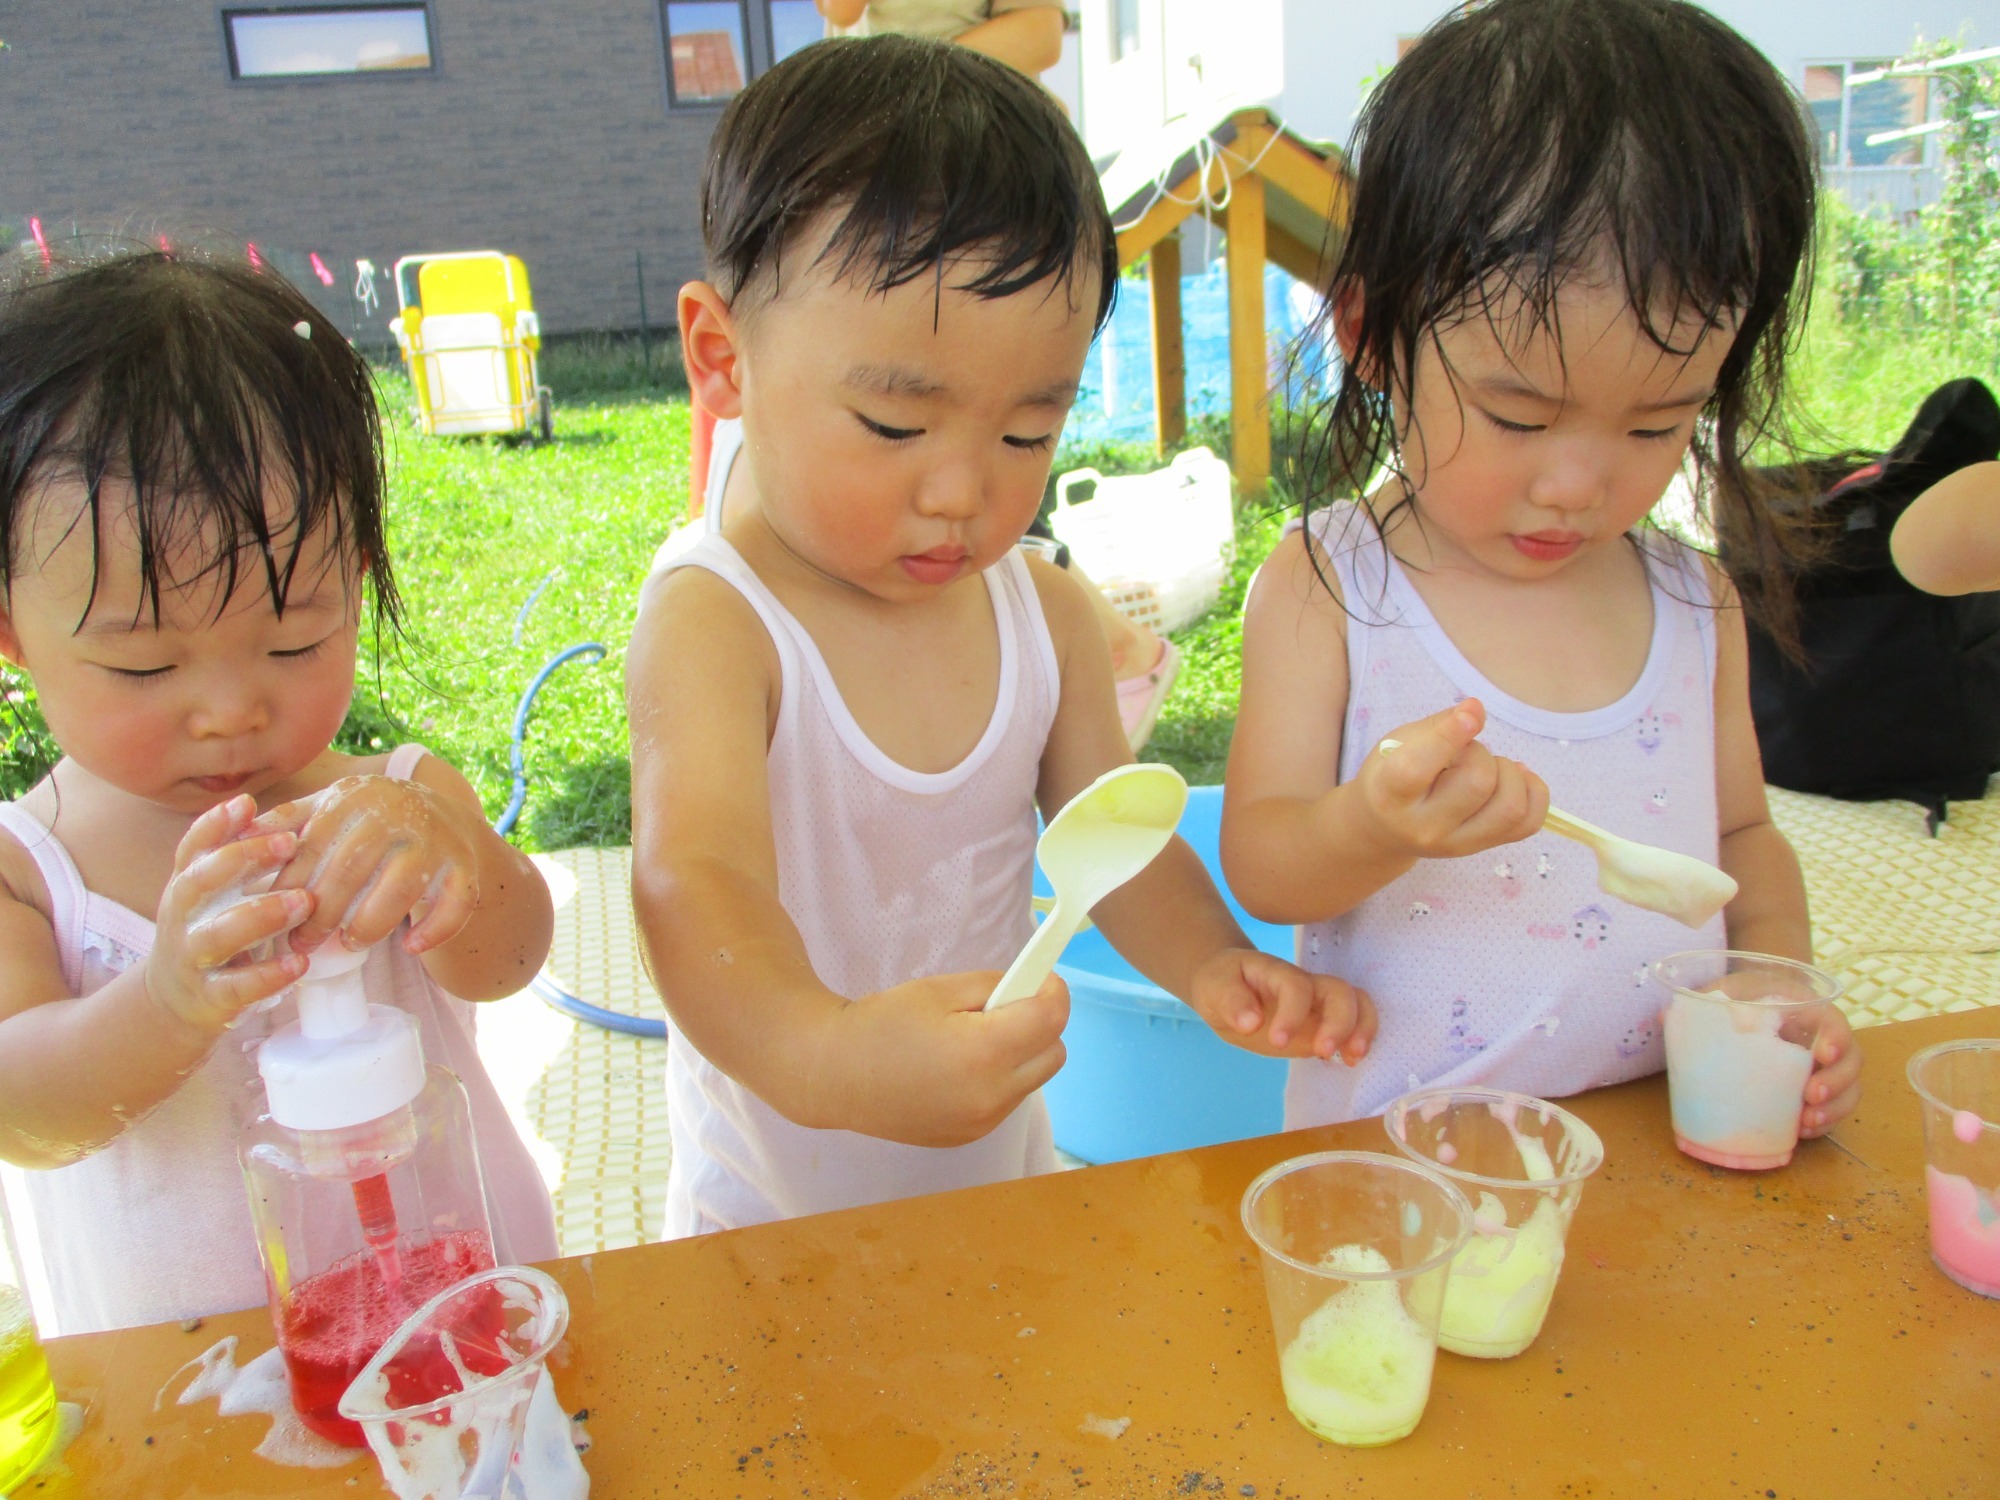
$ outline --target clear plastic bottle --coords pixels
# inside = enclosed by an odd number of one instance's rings
[[[426,1066],[415,1021],[399,1008],[368,1004],[361,974],[366,952],[349,953],[331,942],[319,951],[298,987],[299,1020],[267,1038],[258,1055],[270,1110],[247,1127],[239,1149],[294,1407],[307,1425],[337,1443],[364,1446],[360,1426],[339,1416],[337,1406],[348,1384],[411,1312],[440,1291],[496,1263],[465,1089],[449,1070]],[[422,1385],[427,1372],[413,1367],[401,1376]]]

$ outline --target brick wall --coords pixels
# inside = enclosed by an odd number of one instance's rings
[[[668,111],[662,37],[655,0],[432,0],[433,73],[243,82],[230,79],[219,6],[214,0],[9,0],[0,18],[0,218],[38,215],[51,227],[138,215],[321,255],[346,286],[359,255],[381,266],[383,296],[394,307],[386,270],[401,253],[498,247],[527,262],[545,329],[636,328],[639,311],[633,252],[644,251],[649,318],[657,328],[671,321],[675,288],[699,269],[699,170],[716,111]]]

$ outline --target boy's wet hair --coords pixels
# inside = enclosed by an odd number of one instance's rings
[[[108,238],[57,242],[47,259],[33,247],[0,258],[0,588],[35,561],[22,554],[42,490],[52,481],[73,480],[84,488],[84,510],[68,523],[93,538],[92,608],[102,570],[97,550],[128,484],[143,592],[140,609],[158,621],[163,594],[197,585],[215,585],[218,613],[241,585],[265,587],[280,615],[293,591],[315,581],[297,577],[305,539],[324,534],[341,566],[370,582],[378,620],[395,623],[401,614],[383,535],[384,469],[374,387],[367,365],[336,327],[282,276],[230,256]]]
[[[1743,564],[1746,599],[1784,639],[1793,614],[1784,567],[1812,550],[1799,521],[1748,468],[1750,449],[1780,429],[1785,359],[1806,311],[1815,220],[1816,154],[1802,104],[1766,58],[1720,20],[1683,0],[1491,0],[1462,8],[1435,24],[1372,92],[1356,128],[1353,224],[1340,251],[1323,320],[1335,318],[1342,293],[1358,291],[1358,336],[1319,436],[1320,485],[1363,482],[1380,462],[1395,462],[1395,404],[1406,406],[1417,355],[1439,325],[1470,317],[1491,317],[1504,340],[1557,329],[1556,294],[1574,276],[1606,277],[1627,296],[1650,336],[1668,355],[1690,352],[1687,331],[1734,319],[1737,332],[1693,440],[1711,520],[1733,562]]]
[[[1086,268],[1097,270],[1095,327],[1108,319],[1117,280],[1115,236],[1093,163],[1054,99],[1034,81],[1001,63],[952,43],[884,35],[829,39],[801,49],[752,82],[725,110],[711,145],[702,192],[703,233],[710,278],[732,303],[763,276],[775,279],[799,235],[829,214],[834,224],[816,262],[879,293],[930,276],[942,283],[946,262],[971,252],[970,277],[955,287],[995,299],[1050,281],[1075,296]]]

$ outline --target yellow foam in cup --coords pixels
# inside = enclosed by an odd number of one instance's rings
[[[1348,1282],[1302,1322],[1298,1333],[1280,1356],[1281,1378],[1288,1406],[1302,1424],[1324,1439],[1350,1446],[1380,1445],[1402,1438],[1416,1427],[1426,1406],[1434,1361],[1434,1343],[1424,1327],[1404,1308],[1398,1283],[1387,1280]],[[1369,1247],[1337,1246],[1321,1259],[1322,1268],[1335,1272],[1388,1272],[1391,1268],[1385,1257]]]

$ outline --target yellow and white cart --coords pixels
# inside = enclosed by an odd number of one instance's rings
[[[390,323],[410,371],[420,427],[428,435],[516,434],[553,439],[553,408],[550,390],[538,382],[539,321],[533,307],[527,270],[518,256],[488,250],[403,257],[393,268],[401,315]]]

